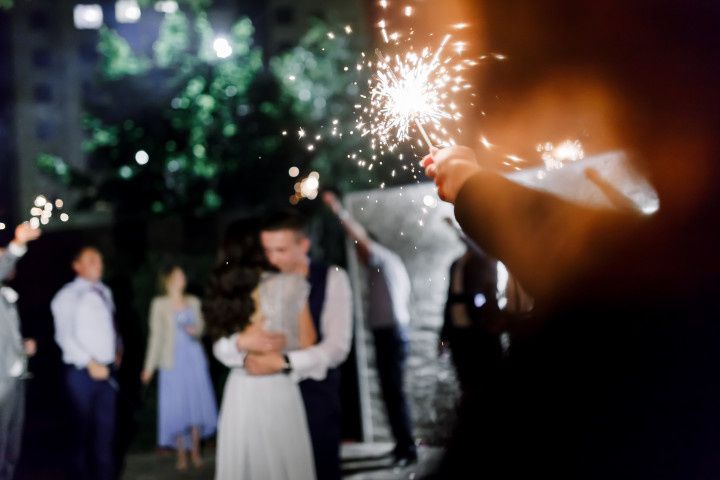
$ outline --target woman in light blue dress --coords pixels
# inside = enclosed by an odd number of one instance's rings
[[[193,296],[185,294],[186,280],[183,270],[177,265],[165,270],[161,276],[161,283],[167,293],[153,300],[150,311],[150,335],[142,377],[143,383],[149,383],[155,369],[159,367],[158,398],[158,444],[162,447],[177,448],[177,470],[187,470],[187,450],[195,467],[201,467],[200,440],[214,435],[217,425],[217,405],[208,370],[207,360],[200,340],[204,327],[199,299]]]

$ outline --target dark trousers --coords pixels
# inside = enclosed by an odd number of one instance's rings
[[[341,427],[340,386],[340,373],[338,369],[330,369],[325,379],[321,381],[317,381],[309,379],[299,383],[305,407],[312,444],[316,471],[317,480],[341,480],[340,455]]]
[[[8,390],[6,395],[0,403],[0,480],[11,480],[20,457],[20,449],[22,441],[22,431],[24,418],[25,402],[25,387],[24,380],[8,379]]]
[[[391,430],[396,443],[395,453],[399,455],[414,453],[415,447],[412,431],[412,425],[409,408],[404,391],[404,369],[407,353],[407,342],[403,330],[397,326],[386,328],[377,328],[372,330],[374,339],[376,364],[383,398]]]
[[[116,415],[117,392],[108,381],[96,381],[92,379],[86,369],[78,369],[69,365],[66,369],[66,382],[73,412],[74,446],[71,454],[75,477],[80,480],[113,480],[117,477],[114,451],[114,443]]]

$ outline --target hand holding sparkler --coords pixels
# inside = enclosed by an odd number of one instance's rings
[[[28,222],[24,222],[16,227],[15,233],[15,237],[13,242],[21,246],[24,246],[31,241],[35,240],[39,238],[41,234],[41,230],[38,228],[32,228]]]
[[[438,188],[438,195],[442,200],[453,203],[462,187],[469,178],[482,170],[477,160],[475,152],[467,146],[452,146],[440,150],[433,148],[430,154],[424,157],[421,162],[427,176],[434,180]]]

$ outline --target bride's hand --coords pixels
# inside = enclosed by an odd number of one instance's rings
[[[280,352],[285,348],[286,342],[285,334],[274,332],[268,332],[256,325],[251,324],[237,336],[236,344],[239,351],[263,353],[272,352]]]
[[[255,376],[270,375],[278,373],[282,371],[285,364],[285,360],[283,356],[275,351],[270,353],[260,354],[254,353],[250,354],[245,358],[244,367],[248,374]]]

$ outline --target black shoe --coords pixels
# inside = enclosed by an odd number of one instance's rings
[[[417,452],[414,450],[409,450],[401,453],[397,451],[394,455],[394,466],[402,468],[409,466],[409,465],[417,463],[418,459]]]

